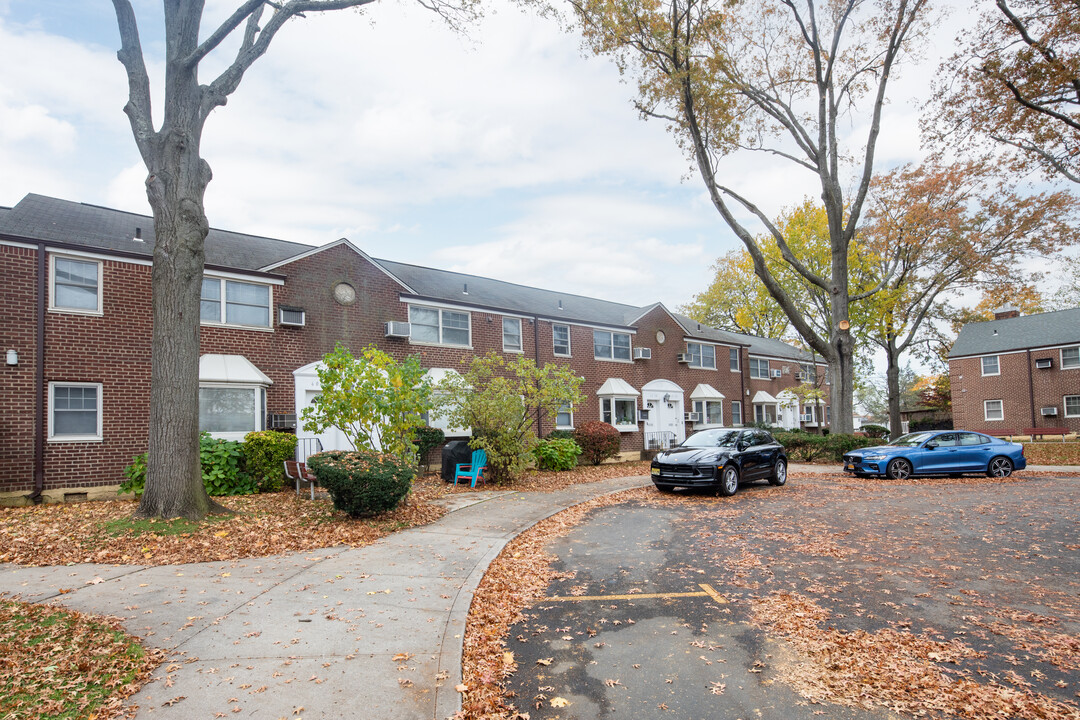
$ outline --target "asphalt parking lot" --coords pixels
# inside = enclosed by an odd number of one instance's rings
[[[1022,477],[1001,483],[980,479],[897,484],[793,476],[786,487],[744,486],[731,498],[640,490],[631,502],[599,509],[550,547],[559,576],[548,588],[548,596],[527,609],[506,640],[519,668],[506,682],[516,708],[534,718],[888,718],[914,715],[977,718],[1080,718],[1080,480]]]

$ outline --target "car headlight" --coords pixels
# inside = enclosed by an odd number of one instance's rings
[[[881,454],[870,454],[862,456],[864,461],[880,461],[886,459],[887,455]]]

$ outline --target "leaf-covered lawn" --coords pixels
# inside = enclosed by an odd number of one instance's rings
[[[0,599],[0,717],[10,720],[55,718],[124,717],[134,710],[123,706],[123,700],[136,691],[163,659],[161,651],[144,649],[136,638],[127,635],[116,621],[52,607]]]

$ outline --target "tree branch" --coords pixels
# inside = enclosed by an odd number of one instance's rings
[[[129,97],[124,109],[132,128],[134,138],[144,162],[149,169],[152,165],[152,142],[156,136],[152,121],[150,84],[143,56],[136,18],[130,0],[113,0],[121,39],[121,48],[116,55],[126,70],[128,81]]]

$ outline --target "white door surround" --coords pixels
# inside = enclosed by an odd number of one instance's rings
[[[666,440],[665,444],[678,444],[685,440],[684,401],[682,388],[673,382],[663,379],[656,379],[642,386],[642,407],[650,412],[644,423],[644,430],[646,434],[646,449],[651,449],[649,445],[650,439],[659,437],[648,433],[672,433],[662,436]]]

